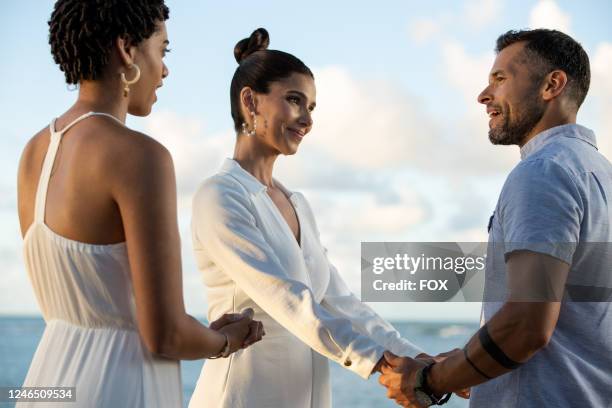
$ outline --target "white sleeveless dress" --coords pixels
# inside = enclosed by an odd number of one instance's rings
[[[50,386],[76,387],[76,403],[65,403],[71,407],[182,407],[182,391],[179,362],[153,356],[145,347],[137,328],[133,290],[125,242],[107,245],[88,244],[65,238],[52,231],[44,222],[45,205],[50,175],[62,134],[79,121],[93,115],[114,116],[95,112],[90,112],[76,119],[60,132],[55,132],[55,119],[50,124],[50,142],[43,166],[36,195],[35,218],[24,238],[24,253],[26,268],[47,326],[31,363],[23,387]],[[18,407],[62,406],[56,402],[19,402]]]

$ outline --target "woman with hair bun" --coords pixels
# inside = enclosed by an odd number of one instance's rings
[[[305,64],[293,55],[281,51],[268,49],[269,37],[266,29],[260,28],[235,45],[234,54],[239,65],[234,74],[230,89],[231,111],[237,136],[232,160],[227,158],[218,173],[204,181],[195,196],[193,204],[192,237],[196,259],[207,287],[209,320],[250,306],[266,328],[265,340],[226,359],[206,362],[190,403],[191,408],[247,407],[252,408],[288,407],[297,408],[323,408],[331,406],[331,398],[328,360],[332,360],[366,379],[381,367],[383,352],[389,350],[398,355],[414,357],[421,352],[418,348],[402,338],[394,328],[351,293],[337,271],[329,262],[311,209],[305,197],[284,187],[273,175],[274,164],[279,155],[294,155],[313,127],[312,113],[316,104],[316,92],[313,74]]]
[[[179,360],[225,356],[262,338],[262,325],[252,319],[252,311],[246,311],[245,316],[225,315],[207,328],[185,313],[183,300],[179,236],[176,215],[176,189],[172,160],[167,150],[155,140],[125,126],[126,115],[147,116],[156,100],[156,91],[169,73],[163,61],[168,43],[165,21],[170,13],[162,0],[58,0],[49,21],[51,51],[68,83],[79,85],[78,97],[74,105],[31,139],[23,151],[18,173],[18,210],[24,245],[25,265],[46,324],[45,329],[24,383],[24,387],[72,387],[72,401],[59,399],[55,401],[72,407],[182,407],[182,393]],[[17,406],[43,406],[39,401],[22,401]]]

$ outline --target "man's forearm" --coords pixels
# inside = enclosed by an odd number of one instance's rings
[[[430,386],[438,395],[474,386],[512,371],[512,369],[504,367],[500,362],[499,356],[492,356],[483,346],[478,332],[470,340],[464,350],[455,352],[445,360],[432,367],[428,380]],[[548,339],[539,328],[536,317],[532,314],[524,314],[523,308],[538,309],[537,305],[507,303],[487,324],[487,328],[490,338],[494,343],[509,360],[521,363],[526,362],[545,345]],[[546,317],[545,313],[540,315]]]

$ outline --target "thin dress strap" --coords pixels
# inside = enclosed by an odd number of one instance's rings
[[[35,202],[35,217],[34,222],[39,223],[44,223],[45,210],[48,186],[52,169],[62,136],[70,128],[80,121],[94,115],[106,116],[112,118],[123,125],[121,121],[112,115],[107,113],[99,112],[88,112],[75,119],[60,131],[56,131],[55,126],[56,119],[52,120],[49,126],[50,136],[50,141],[43,165],[38,185]]]

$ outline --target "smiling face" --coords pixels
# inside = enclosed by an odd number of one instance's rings
[[[256,135],[257,141],[277,154],[290,155],[295,154],[302,140],[311,130],[313,123],[311,115],[316,105],[316,90],[313,78],[308,75],[299,73],[293,73],[289,77],[270,83],[268,93],[256,93],[245,87],[241,93],[243,115],[247,120],[249,130],[253,129],[253,118],[250,113],[255,110],[256,128]],[[254,106],[250,100],[254,99]]]
[[[134,63],[139,66],[141,73],[140,78],[137,82],[130,86],[128,112],[133,115],[140,116],[147,116],[151,111],[152,106],[157,100],[156,92],[157,88],[161,87],[163,79],[168,76],[169,72],[163,61],[163,59],[168,51],[167,47],[169,43],[165,22],[158,20],[156,31],[148,38],[144,40],[136,47],[136,51],[134,55]],[[126,70],[126,80],[134,79],[135,69]]]
[[[541,78],[535,78],[532,72],[528,68],[524,51],[525,42],[518,42],[503,49],[498,53],[489,76],[489,84],[478,97],[478,101],[486,106],[489,117],[489,140],[495,145],[521,145],[542,118],[546,109],[546,105],[541,96]]]

